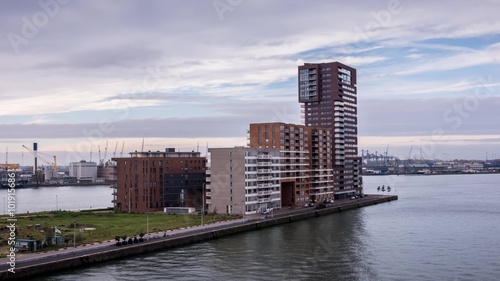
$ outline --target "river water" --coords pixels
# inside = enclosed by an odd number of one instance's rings
[[[387,203],[222,238],[215,240],[111,262],[46,277],[42,280],[297,280],[500,280],[500,244],[497,239],[500,232],[500,175],[447,175],[443,176],[378,176],[364,177],[365,193],[377,193],[376,187],[380,185],[392,186],[391,194],[399,194],[399,200]]]
[[[48,187],[26,188],[20,188],[16,189],[16,213],[36,212],[58,210],[72,210],[91,209],[113,207],[112,200],[112,189],[107,185],[99,185],[97,186],[60,186]],[[0,189],[1,193],[0,199],[2,204],[0,211],[3,215],[8,208],[6,207],[7,189]]]

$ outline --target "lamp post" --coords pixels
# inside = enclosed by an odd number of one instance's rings
[[[131,213],[131,190],[132,190],[130,186],[129,191],[128,198],[129,196],[128,200],[129,198],[129,204],[128,213]]]
[[[74,228],[74,236],[73,243],[73,247],[76,248],[76,221],[73,222]]]
[[[56,212],[59,208],[58,207],[58,195],[56,195]]]
[[[202,209],[201,224],[203,227],[204,221],[205,204],[205,193],[206,183],[203,183],[202,186]]]

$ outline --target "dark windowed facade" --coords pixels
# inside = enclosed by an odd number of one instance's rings
[[[161,211],[166,207],[194,207],[198,209],[202,208],[202,191],[206,176],[206,158],[201,156],[199,152],[177,152],[173,149],[166,149],[166,152],[140,152],[130,153],[130,158],[114,158],[116,165],[115,169],[116,181],[113,186],[114,204],[116,209],[123,212],[146,212]]]

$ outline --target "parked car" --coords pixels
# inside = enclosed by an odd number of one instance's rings
[[[316,209],[322,209],[328,207],[324,204],[320,204],[316,206]]]

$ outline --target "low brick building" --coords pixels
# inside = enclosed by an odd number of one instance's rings
[[[113,158],[116,163],[115,171],[116,177],[112,187],[114,197],[113,202],[116,209],[122,212],[147,212],[162,211],[166,207],[193,207],[201,210],[203,197],[202,193],[206,175],[206,158],[201,156],[199,152],[177,152],[172,148],[168,148],[164,151],[150,152],[132,152],[128,158]]]

